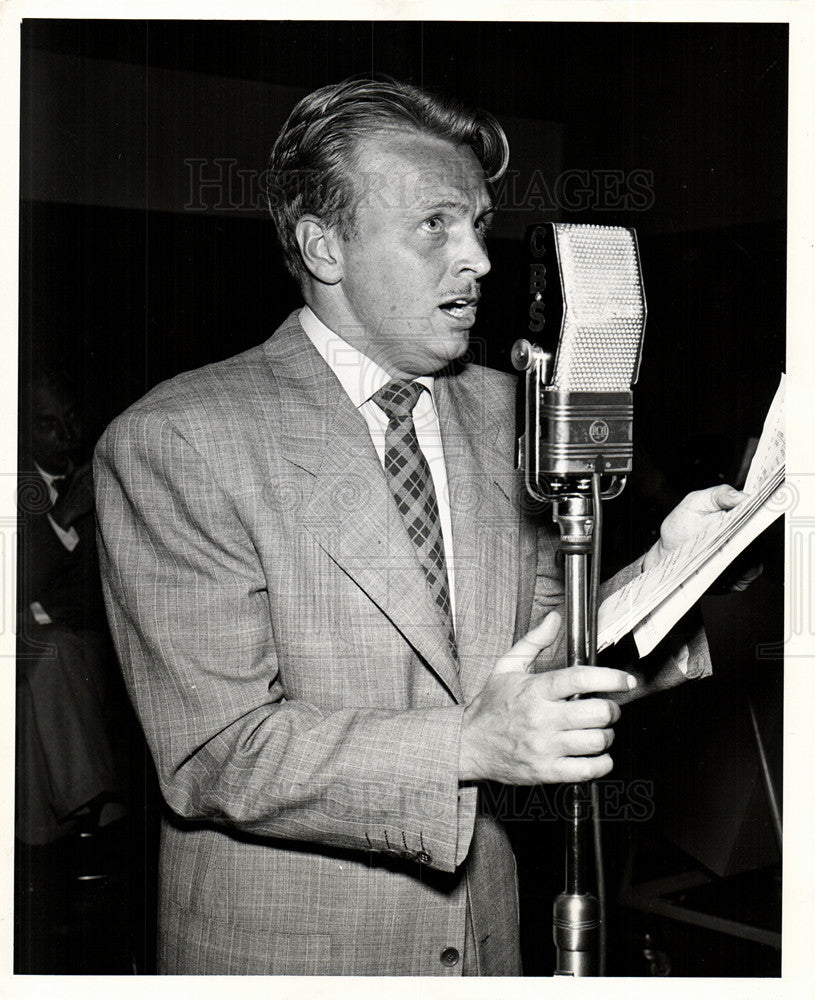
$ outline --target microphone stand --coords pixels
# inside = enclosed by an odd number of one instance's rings
[[[525,339],[513,344],[511,358],[516,371],[525,372],[524,431],[519,439],[518,468],[523,471],[527,491],[536,501],[552,503],[565,564],[567,665],[595,664],[596,656],[602,501],[620,494],[632,465],[633,384],[637,381],[646,313],[636,236],[633,229],[564,223],[540,223],[527,228],[529,256],[527,329],[533,334],[559,335],[555,356]],[[603,892],[599,900],[587,890],[585,841],[590,799],[597,796],[596,786],[587,795],[585,783],[566,786],[567,820],[566,887],[555,901],[553,934],[557,952],[556,975],[595,976],[602,973],[605,931],[602,924]],[[598,852],[596,874],[602,891],[602,860]],[[599,842],[599,821],[596,815],[595,833]],[[591,557],[591,587],[587,566]]]
[[[583,785],[575,783],[566,788],[566,883],[564,892],[556,897],[553,907],[553,936],[556,949],[556,976],[597,976],[600,930],[600,907],[597,897],[587,890],[586,830],[589,819],[588,803]],[[565,567],[566,627],[567,665],[590,665],[596,658],[596,606],[589,598],[588,560],[592,553],[595,522],[595,495],[590,490],[590,480],[582,480],[572,494],[554,501],[553,518],[560,531],[559,550],[564,553]]]
[[[540,463],[542,428],[548,422],[542,407],[540,388],[545,385],[549,356],[539,347],[522,339],[513,346],[512,361],[517,370],[526,372],[525,410],[526,418],[525,432],[519,440],[518,467],[524,470],[527,489],[536,500],[553,502],[553,518],[559,529],[559,550],[565,555],[566,665],[588,665],[597,661],[597,592],[599,588],[599,556],[602,522],[601,501],[617,495],[625,486],[625,476],[612,475],[601,493],[601,476],[609,463],[600,453],[585,461],[583,473],[543,470]],[[555,976],[596,976],[600,974],[600,960],[604,935],[600,900],[587,890],[586,833],[590,817],[590,795],[586,795],[585,784],[576,783],[566,787],[566,886],[553,904],[553,937],[557,952]],[[630,394],[626,394],[623,405],[630,405]],[[591,574],[587,568],[592,557]]]

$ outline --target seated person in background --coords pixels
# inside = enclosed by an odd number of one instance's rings
[[[24,392],[20,426],[23,441],[19,480],[17,730],[17,797],[16,836],[26,844],[46,844],[74,831],[90,817],[103,825],[123,815],[124,788],[113,741],[121,718],[122,698],[118,673],[105,622],[96,554],[93,486],[89,463],[79,461],[82,434],[73,382],[63,370],[36,368]]]

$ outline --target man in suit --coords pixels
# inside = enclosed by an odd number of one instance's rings
[[[101,555],[109,615],[131,696],[141,717],[168,805],[161,846],[159,964],[162,973],[512,975],[520,973],[514,859],[501,823],[479,806],[479,785],[488,779],[514,785],[594,779],[610,771],[611,728],[637,680],[629,672],[595,667],[563,668],[561,619],[562,579],[550,530],[525,512],[513,466],[514,378],[463,362],[488,261],[485,236],[492,210],[488,183],[506,168],[508,146],[498,123],[395,81],[352,80],[309,94],[290,115],[272,152],[270,203],[286,258],[306,301],[262,346],[159,386],[114,422],[100,441],[96,456]],[[723,491],[692,496],[671,515],[658,549],[695,533],[707,512],[739,499]],[[704,639],[677,642],[656,684],[673,683],[708,671]]]
[[[21,631],[28,632],[32,623],[43,625],[57,623],[77,629],[105,627],[95,548],[93,508],[94,504],[91,467],[89,462],[77,464],[76,460],[82,437],[80,419],[72,381],[66,373],[58,369],[40,366],[33,372],[23,398],[26,411],[23,415],[23,460],[21,464],[21,505],[24,522],[23,530],[25,565],[21,565],[18,605]]]
[[[65,935],[65,927],[75,927],[84,901],[82,888],[99,882],[80,880],[113,874],[110,857],[125,835],[129,782],[126,766],[132,747],[124,741],[124,733],[136,733],[105,622],[95,542],[91,464],[81,459],[82,424],[74,382],[61,367],[39,364],[25,381],[21,396],[18,549],[15,768],[15,971],[22,973],[70,973],[82,968],[74,937]],[[121,906],[108,922],[108,947],[126,933]]]
[[[122,686],[107,635],[96,550],[91,463],[78,461],[82,438],[81,421],[72,379],[59,367],[39,366],[34,370],[23,393],[22,456],[20,476],[17,617],[17,837],[28,845],[52,843],[75,831],[88,812],[108,820],[122,816],[122,807],[109,801],[121,796],[122,786],[108,727],[113,693]]]

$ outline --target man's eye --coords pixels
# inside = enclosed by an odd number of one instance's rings
[[[425,230],[432,233],[440,233],[444,228],[442,220],[438,217],[432,217],[423,221],[422,225]]]
[[[476,227],[480,233],[485,234],[491,229],[494,219],[494,215],[489,215],[479,219],[476,223]]]

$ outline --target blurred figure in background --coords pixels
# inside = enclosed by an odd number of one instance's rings
[[[127,827],[128,771],[134,762],[134,731],[105,622],[96,556],[93,484],[90,469],[82,453],[82,428],[75,385],[63,369],[36,367],[21,394],[17,611],[16,846],[17,903],[16,972],[118,971],[89,968],[71,941],[78,928],[77,905],[86,905],[88,887],[111,887],[111,877],[117,867],[113,856],[123,844]]]

